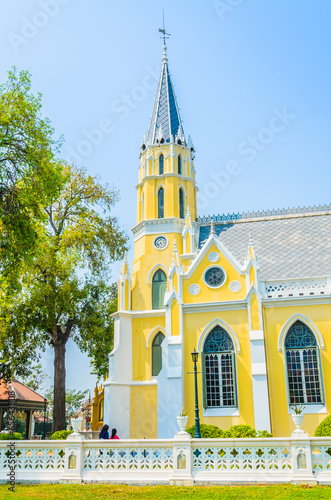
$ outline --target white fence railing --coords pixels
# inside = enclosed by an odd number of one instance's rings
[[[331,484],[331,438],[310,438],[306,437],[257,439],[191,439],[185,434],[179,434],[172,440],[128,440],[108,441],[91,440],[77,441],[73,439],[62,441],[16,441],[14,452],[7,441],[0,441],[0,482],[7,482],[10,469],[16,481],[61,482],[126,482],[188,484],[210,482],[312,482]]]

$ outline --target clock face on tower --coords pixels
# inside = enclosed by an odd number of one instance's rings
[[[155,248],[157,248],[158,250],[162,250],[167,247],[168,242],[166,237],[162,236],[159,236],[155,238],[154,243]]]
[[[225,271],[220,267],[218,266],[214,266],[209,268],[205,271],[204,278],[206,285],[212,288],[218,288],[224,284],[226,277]]]

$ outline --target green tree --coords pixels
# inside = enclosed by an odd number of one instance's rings
[[[62,166],[56,158],[61,142],[55,140],[53,136],[54,132],[48,119],[43,118],[41,112],[41,94],[34,96],[31,91],[31,80],[29,72],[21,71],[18,75],[15,68],[8,75],[8,80],[5,84],[0,86],[0,229],[1,233],[0,250],[0,269],[2,282],[17,271],[17,261],[23,257],[26,259],[33,251],[37,237],[36,224],[40,219],[45,217],[43,207],[53,201],[58,194],[63,183]]]
[[[65,413],[66,417],[72,416],[79,410],[82,405],[87,399],[88,389],[84,391],[77,391],[73,389],[67,389],[65,395]],[[46,392],[45,396],[48,401],[48,415],[53,419],[54,397],[54,388],[53,386]]]
[[[24,376],[20,378],[20,381],[27,386],[37,392],[43,394],[48,378],[50,378],[45,369],[41,365],[40,363],[31,363],[29,367],[28,363],[24,368]]]
[[[65,429],[65,359],[66,345],[69,337],[97,358],[99,350],[94,348],[91,328],[95,328],[97,342],[102,342],[108,355],[101,333],[104,326],[110,338],[109,317],[101,312],[109,310],[109,302],[111,295],[111,287],[109,283],[111,262],[123,257],[127,238],[120,229],[116,218],[109,213],[118,196],[116,191],[100,184],[97,179],[90,176],[82,169],[66,165],[64,172],[66,183],[56,202],[46,207],[47,221],[39,223],[37,241],[32,264],[28,263],[20,269],[21,293],[13,295],[7,307],[10,311],[10,319],[2,324],[2,329],[5,333],[7,354],[11,353],[13,357],[8,362],[17,370],[22,368],[38,349],[45,349],[46,342],[54,348],[54,431]],[[13,345],[23,348],[12,350]]]

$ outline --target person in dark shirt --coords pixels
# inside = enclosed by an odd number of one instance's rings
[[[109,426],[106,424],[105,424],[102,429],[99,435],[99,439],[109,439],[109,431],[108,433]]]
[[[119,437],[117,435],[117,431],[114,427],[112,430],[112,433],[110,439],[119,439]]]

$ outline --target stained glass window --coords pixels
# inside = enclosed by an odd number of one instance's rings
[[[158,190],[158,218],[164,218],[164,191],[162,187]]]
[[[182,159],[181,155],[178,155],[178,174],[182,175]]]
[[[221,327],[218,324],[209,334],[205,342],[202,359],[203,359],[204,397],[204,406],[208,408],[227,407],[237,407],[237,401],[236,383],[235,372],[235,355],[233,343],[229,334]]]
[[[167,279],[165,274],[162,269],[158,269],[155,273],[153,277],[152,284],[152,309],[159,309],[164,307],[164,298],[166,290],[167,284]]]
[[[159,157],[159,175],[162,175],[164,172],[164,157],[162,153],[161,153]]]
[[[321,381],[321,371],[319,353],[315,336],[308,326],[298,320],[290,328],[286,336],[285,341],[288,382],[290,404],[319,404],[323,403]]]
[[[152,344],[152,376],[157,376],[161,370],[162,368],[162,349],[161,345],[164,339],[164,335],[162,332],[158,332],[155,337]]]
[[[179,206],[180,218],[184,219],[185,217],[185,205],[184,192],[182,188],[180,188],[179,191]]]

